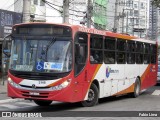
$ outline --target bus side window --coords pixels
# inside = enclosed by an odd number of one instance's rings
[[[91,64],[101,64],[103,61],[103,36],[97,35],[92,34],[90,40],[90,60]]]
[[[152,43],[151,48],[151,54],[150,52],[151,56],[151,62],[152,64],[156,64],[157,56],[157,49],[156,45],[153,45]]]
[[[150,62],[150,44],[146,43],[144,45],[145,49],[144,47],[144,64],[149,64]]]
[[[143,64],[144,58],[143,59],[144,53],[144,44],[141,42],[136,42],[137,47],[136,48],[136,64]]]
[[[104,44],[104,63],[107,64],[115,64],[115,55],[116,51],[115,53],[116,43],[116,38],[107,36],[105,39]]]
[[[75,76],[76,76],[82,71],[85,66],[85,65],[87,58],[88,53],[87,49],[88,37],[87,33],[82,33],[80,32],[76,34],[75,39],[75,48],[74,46],[75,50],[74,49],[75,53]]]
[[[136,45],[134,41],[128,41],[127,44],[127,52],[126,50],[127,54],[127,63],[130,64],[135,64],[135,55]]]
[[[120,39],[118,39],[117,42],[117,64],[125,64],[126,60],[126,40]]]

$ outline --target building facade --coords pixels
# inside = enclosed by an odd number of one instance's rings
[[[105,0],[94,0],[93,7],[93,16],[94,28],[105,30],[106,29],[107,21],[107,11],[106,13],[107,9],[107,3],[109,3]]]
[[[159,19],[160,17],[159,12],[159,8],[157,8],[153,5],[151,3],[152,0],[150,0],[150,4],[149,8],[150,6],[149,15],[149,22],[148,37],[151,39],[157,39],[157,35],[159,34],[159,30],[160,26],[159,21],[160,23]]]
[[[118,14],[118,22],[119,26],[118,28],[118,32],[123,33],[125,33],[139,37],[144,38],[148,35],[147,34],[149,26],[149,0],[122,0],[118,3],[119,5],[119,10],[120,12]]]

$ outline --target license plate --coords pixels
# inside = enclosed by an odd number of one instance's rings
[[[28,94],[33,95],[41,95],[37,92],[31,92]]]

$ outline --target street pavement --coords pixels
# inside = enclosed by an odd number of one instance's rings
[[[5,79],[4,83],[0,78],[0,94],[6,94],[7,92],[7,81]]]
[[[7,96],[7,81],[5,79],[4,83],[0,78],[0,102],[2,99],[2,101],[7,99],[11,99],[11,98]]]

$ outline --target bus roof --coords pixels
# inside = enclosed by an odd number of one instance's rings
[[[128,34],[119,33],[115,33],[111,31],[105,30],[100,30],[92,28],[88,28],[78,25],[65,24],[64,22],[64,24],[60,23],[62,24],[58,23],[42,22],[31,22],[29,23],[23,23],[13,25],[16,26],[31,24],[44,24],[48,25],[46,24],[54,25],[67,26],[72,28],[73,30],[78,31],[89,33],[94,34],[102,35],[107,36],[114,37],[122,39],[131,40],[137,41],[150,43],[155,44],[156,44],[156,41],[144,39],[133,36],[127,35]]]

